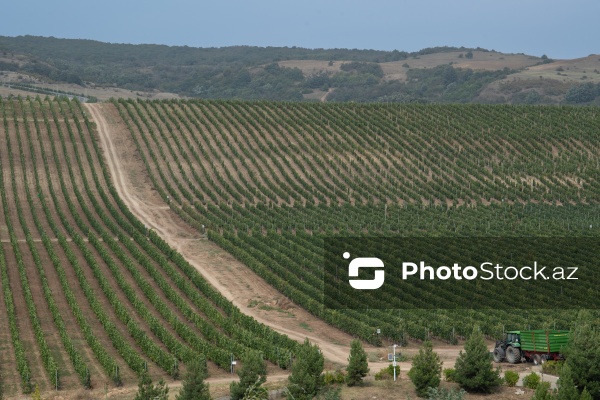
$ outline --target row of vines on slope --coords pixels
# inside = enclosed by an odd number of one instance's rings
[[[285,367],[297,346],[295,342],[244,315],[210,286],[183,258],[133,216],[116,194],[95,137],[95,128],[77,101],[38,99],[20,98],[0,102],[4,128],[1,133],[6,145],[1,154],[0,192],[2,196],[0,274],[6,310],[0,310],[0,316],[8,319],[17,366],[2,365],[2,370],[16,367],[21,378],[21,392],[28,393],[36,383],[43,389],[71,387],[75,384],[71,376],[77,376],[80,385],[87,388],[98,385],[106,379],[117,385],[135,382],[135,376],[147,370],[155,376],[179,376],[180,366],[202,357],[228,370],[231,356],[239,358],[248,352],[261,352],[266,359]],[[17,318],[14,303],[25,301],[36,344],[26,352],[22,338],[26,326]],[[42,362],[45,376],[39,375],[36,353]],[[49,313],[51,320],[40,317]],[[29,273],[30,262],[35,274]]]
[[[227,250],[288,297],[322,319],[377,345],[385,338],[403,341],[409,336],[420,339],[433,335],[450,341],[468,333],[475,322],[491,335],[498,335],[505,326],[569,326],[571,316],[566,312],[555,312],[550,320],[544,310],[516,313],[502,309],[487,311],[380,309],[334,310],[323,308],[323,238],[327,236],[557,236],[598,235],[600,187],[598,178],[600,166],[597,108],[459,105],[355,105],[220,101],[112,101],[125,122],[156,190],[181,218],[196,228],[209,227],[209,238]],[[497,303],[506,303],[509,293],[495,293]]]

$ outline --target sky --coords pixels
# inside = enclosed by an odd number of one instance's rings
[[[582,57],[600,53],[600,0],[282,0],[104,0],[98,1],[76,0],[15,0],[5,2],[0,9],[0,35],[7,36],[29,35],[89,39],[115,43],[145,43],[202,47],[219,47],[235,45],[304,47],[309,48],[345,48],[414,51],[427,47],[446,46],[480,47],[507,53],[521,53],[558,59]]]

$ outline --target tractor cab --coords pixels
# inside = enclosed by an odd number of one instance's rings
[[[511,345],[515,347],[520,347],[520,331],[511,331],[506,334],[505,346],[507,346]]]
[[[500,362],[506,359],[509,362],[514,364],[515,363],[520,362],[522,356],[520,346],[521,348],[521,331],[508,331],[503,340],[497,341],[493,353],[493,357],[495,362]]]

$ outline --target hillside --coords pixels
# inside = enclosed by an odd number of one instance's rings
[[[212,375],[229,370],[232,354],[239,360],[247,351],[259,351],[274,364],[285,368],[297,343],[247,316],[215,290],[185,259],[131,214],[117,194],[98,145],[95,129],[78,102],[14,99],[0,100],[2,147],[0,151],[0,189],[2,208],[0,215],[0,366],[4,393],[29,393],[36,384],[42,390],[129,385],[134,385],[140,372],[147,370],[154,379],[177,379],[190,361],[205,357]],[[204,240],[199,233],[189,232],[189,240]]]
[[[397,304],[392,292],[384,292],[376,304],[363,304],[349,297],[335,309],[324,306],[323,241],[331,237],[557,237],[600,238],[599,124],[597,107],[482,105],[362,104],[193,100],[139,101],[119,98],[100,105],[83,105],[78,100],[18,98],[0,99],[2,146],[0,150],[0,370],[6,393],[28,392],[34,383],[46,390],[135,384],[137,374],[147,369],[154,379],[179,377],[191,359],[204,356],[212,377],[229,370],[232,353],[237,360],[248,351],[259,351],[269,360],[271,371],[287,368],[299,340],[306,336],[329,342],[323,350],[330,360],[344,360],[350,334],[375,347],[430,338],[449,344],[460,342],[477,325],[490,337],[497,337],[508,327],[570,328],[574,317],[572,310],[515,309],[511,292],[493,291],[488,296],[501,307],[462,310],[465,301],[445,309],[428,307],[422,300],[441,297],[454,301],[460,293],[430,291],[412,304]],[[580,291],[572,294],[574,303],[597,295],[596,276],[585,275]],[[575,256],[586,266],[597,258],[588,248]]]
[[[135,45],[102,43],[96,41],[21,36],[0,38],[0,80],[7,85],[30,84],[51,89],[41,94],[51,94],[52,89],[106,100],[111,97],[152,98],[192,97],[210,99],[234,99],[259,100],[454,103],[598,104],[600,92],[597,76],[600,69],[600,57],[592,56],[579,60],[555,60],[522,54],[504,54],[492,50],[449,47],[428,48],[416,52],[345,49],[316,49],[236,46],[220,48],[198,48],[156,45]],[[13,93],[0,87],[0,94]]]
[[[597,236],[599,193],[597,162],[597,108],[552,107],[337,105],[192,101],[138,102],[121,100],[112,102],[131,134],[137,155],[147,170],[149,181],[172,210],[198,231],[207,228],[209,238],[227,250],[287,297],[324,320],[376,345],[388,340],[404,342],[410,338],[423,339],[431,335],[452,342],[468,333],[475,323],[491,336],[498,336],[507,320],[516,325],[568,326],[572,312],[555,312],[550,319],[544,309],[513,315],[505,310],[445,310],[403,309],[389,312],[347,304],[362,310],[333,310],[323,307],[323,239],[329,236],[518,236]],[[508,303],[505,292],[496,299]]]

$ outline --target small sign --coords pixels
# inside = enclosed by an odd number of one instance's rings
[[[381,334],[381,329],[378,328],[376,331],[377,334]]]
[[[236,365],[237,363],[237,361],[233,361],[232,360],[231,365]]]
[[[392,353],[388,353],[388,361],[395,361],[393,362],[398,361],[399,357],[400,359],[400,355],[399,353],[395,355],[395,360],[394,359],[394,354]]]

